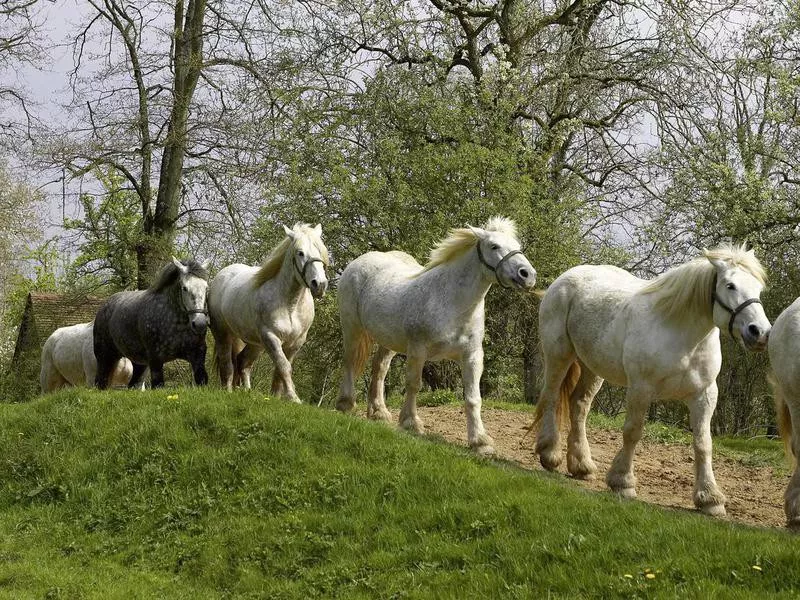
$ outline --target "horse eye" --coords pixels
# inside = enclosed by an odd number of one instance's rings
[[[492,250],[497,250],[499,249],[499,245],[497,244],[492,244],[491,247]]]
[[[736,290],[736,285],[733,283],[727,283],[726,286],[728,290]]]
[[[304,252],[302,250],[298,250],[298,256],[302,258],[304,256]]]

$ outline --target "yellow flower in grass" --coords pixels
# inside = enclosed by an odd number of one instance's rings
[[[178,394],[173,394],[175,395],[167,395],[166,398],[168,400],[176,400],[179,398]]]
[[[656,578],[656,574],[651,572],[650,573],[646,573],[645,576],[646,578],[651,580]]]
[[[752,569],[756,571],[760,572],[762,571],[762,567],[758,565],[752,565]]]

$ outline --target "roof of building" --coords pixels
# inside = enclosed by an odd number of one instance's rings
[[[94,296],[88,296],[80,294],[60,294],[44,292],[31,292],[28,296],[18,334],[14,355],[15,359],[24,351],[29,349],[22,346],[31,346],[39,350],[46,339],[58,328],[92,321],[95,317],[97,311],[107,299]]]

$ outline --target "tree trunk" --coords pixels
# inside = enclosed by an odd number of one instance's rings
[[[150,219],[147,214],[143,220],[144,236],[137,248],[137,258],[139,270],[138,284],[140,288],[149,284],[167,261],[174,242],[180,202],[180,191],[183,166],[187,148],[189,110],[203,64],[203,26],[206,4],[206,0],[189,0],[184,15],[184,2],[180,0],[175,5],[173,56],[174,71],[173,102],[160,169],[159,183],[154,212]]]

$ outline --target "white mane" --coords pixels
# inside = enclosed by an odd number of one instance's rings
[[[747,251],[743,244],[738,246],[726,244],[711,250],[704,250],[704,255],[667,271],[650,282],[638,292],[642,294],[651,294],[655,299],[655,309],[669,319],[696,314],[711,305],[715,268],[709,259],[723,260],[749,273],[763,285],[766,281],[766,272],[752,252]]]

